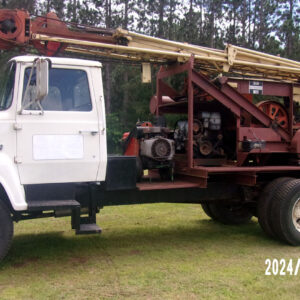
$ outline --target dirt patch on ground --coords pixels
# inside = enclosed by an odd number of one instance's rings
[[[141,251],[136,249],[134,249],[130,251],[130,255],[140,255],[141,253]]]
[[[30,265],[30,264],[38,261],[41,259],[38,257],[31,257],[23,261],[14,263],[11,265],[15,268],[21,268],[25,266]]]
[[[80,265],[85,264],[88,260],[89,259],[85,257],[81,257],[78,256],[74,257],[69,258],[69,262],[72,264],[76,265]]]

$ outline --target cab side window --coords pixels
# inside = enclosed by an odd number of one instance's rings
[[[92,111],[92,106],[88,81],[87,75],[86,71],[73,69],[65,69],[51,68],[49,71],[49,93],[41,102],[42,110],[49,111]],[[30,77],[31,68],[27,68],[24,75],[23,94],[23,106],[27,110],[36,110],[40,109],[38,105],[34,100],[36,88],[36,78],[35,69],[32,75],[30,83],[25,95],[25,91]]]

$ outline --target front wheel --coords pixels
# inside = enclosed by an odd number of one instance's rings
[[[2,203],[0,201],[0,261],[5,257],[10,248],[12,242],[13,234],[13,223],[9,209]]]
[[[239,203],[216,202],[214,203],[207,203],[207,205],[209,209],[210,217],[214,220],[215,220],[224,224],[232,225],[236,225],[248,223],[252,217],[252,215],[249,209],[245,206]]]

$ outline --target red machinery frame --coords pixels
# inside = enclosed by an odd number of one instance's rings
[[[188,131],[188,147],[186,158],[186,162],[180,161],[177,162],[176,173],[186,176],[196,177],[200,186],[207,187],[207,181],[210,175],[225,174],[230,177],[230,181],[250,186],[256,184],[257,173],[284,172],[291,171],[300,172],[300,167],[295,165],[261,166],[242,166],[249,155],[254,154],[289,153],[300,154],[300,144],[299,133],[293,129],[293,86],[299,87],[300,84],[269,81],[264,81],[263,95],[287,97],[288,101],[288,114],[290,122],[286,131],[249,100],[249,83],[251,79],[245,79],[220,77],[212,81],[204,75],[195,70],[193,58],[184,64],[176,64],[166,67],[161,67],[157,75],[157,80],[156,107],[154,108],[152,102],[151,109],[157,115],[168,113],[177,113],[181,111],[180,102],[166,103],[163,102],[163,97],[166,96],[173,98],[180,95],[172,87],[165,83],[164,79],[185,72],[187,73],[187,105],[188,125],[191,129],[194,119],[194,101],[195,87],[200,88],[205,95],[207,99],[214,98],[232,112],[236,120],[236,145],[237,159],[234,164],[218,166],[198,166],[193,156],[193,130]],[[249,152],[244,152],[239,149],[239,145],[242,140],[246,138],[253,139],[254,136],[257,139],[266,141],[266,147],[263,149],[254,149]],[[247,117],[247,113],[258,122],[254,127],[252,124],[241,125],[241,117]],[[230,86],[234,84],[236,88]]]
[[[62,38],[81,40],[88,40],[92,42],[98,42],[112,44],[116,44],[116,41],[108,30],[94,30],[93,33],[84,32],[84,35],[80,30],[74,31],[69,29],[65,22],[61,21],[56,14],[51,12],[43,16],[36,17],[35,19],[31,19],[29,13],[24,10],[10,10],[2,9],[0,12],[0,49],[5,49],[7,50],[16,47],[24,47],[27,45],[33,45],[42,55],[52,56],[64,51],[68,44],[51,41],[41,42],[43,41],[35,40],[35,35],[41,34],[45,34],[50,37],[58,35]],[[13,23],[3,32],[3,26],[6,26],[1,22],[9,20]]]

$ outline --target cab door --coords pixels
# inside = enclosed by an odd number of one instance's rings
[[[20,82],[22,92],[19,96],[19,113],[16,119],[17,141],[17,152],[16,161],[22,185],[24,184],[96,181],[100,158],[100,138],[99,117],[94,95],[90,71],[88,67],[76,67],[53,65],[49,72],[49,93],[39,104],[33,101],[36,86],[35,71],[32,72],[32,76],[30,79],[31,67],[24,65],[24,78]],[[28,84],[28,91],[24,93]]]

